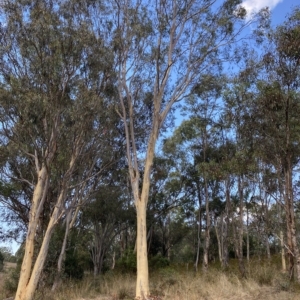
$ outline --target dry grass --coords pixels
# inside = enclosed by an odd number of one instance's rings
[[[248,279],[242,279],[237,276],[235,267],[224,272],[216,268],[211,268],[207,274],[200,273],[196,274],[192,271],[170,268],[160,270],[151,275],[150,289],[152,293],[152,299],[159,300],[224,300],[228,299],[233,300],[293,300],[300,299],[299,287],[295,284],[291,284],[286,276],[280,273],[276,266],[261,262],[253,267],[248,268]],[[52,293],[48,290],[44,289],[36,294],[35,300],[125,300],[130,300],[134,299],[135,285],[135,275],[126,275],[113,272],[108,272],[105,276],[97,278],[96,280],[91,277],[86,277],[83,281],[76,283],[69,281],[65,282],[56,293]]]
[[[0,272],[0,299],[4,299],[10,296],[9,292],[7,292],[4,288],[4,284],[5,280],[8,275],[10,271],[11,270],[16,268],[16,263],[4,262],[4,268],[3,272]]]
[[[300,293],[297,292],[297,286],[290,284],[286,277],[276,270],[276,268],[266,265],[262,265],[256,270],[252,269],[247,279],[241,279],[230,271],[225,273],[213,268],[206,274],[196,274],[191,271],[176,270],[171,268],[161,270],[151,275],[150,291],[151,289],[153,299],[158,300],[223,300],[227,299],[234,300],[258,300],[262,299],[267,300],[293,300],[300,299]],[[130,300],[134,299],[135,284],[135,276],[131,275],[123,275],[110,272],[103,277],[97,279],[96,281],[92,278],[87,278],[82,282],[76,285],[67,284],[63,287],[55,294],[45,294],[41,295],[36,299],[63,300],[92,300]]]

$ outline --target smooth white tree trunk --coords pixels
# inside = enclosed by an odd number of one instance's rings
[[[150,295],[149,284],[148,260],[147,251],[147,237],[146,214],[146,205],[145,201],[140,200],[136,205],[137,213],[137,245],[136,243],[137,251],[136,253],[137,257],[137,272],[136,293],[136,297],[142,299],[146,299]]]
[[[20,277],[16,294],[16,300],[25,300],[25,294],[30,280],[33,261],[34,250],[35,246],[35,240],[38,222],[44,201],[46,196],[48,182],[48,175],[47,168],[44,164],[41,169],[38,173],[38,180],[33,193],[32,203],[29,215],[29,220],[28,229],[25,246],[25,251],[21,268]]]

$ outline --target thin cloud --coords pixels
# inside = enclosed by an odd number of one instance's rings
[[[246,9],[247,13],[247,18],[250,18],[252,14],[256,13],[263,8],[267,7],[271,10],[276,7],[279,3],[283,1],[284,0],[246,0],[240,5],[242,6]]]

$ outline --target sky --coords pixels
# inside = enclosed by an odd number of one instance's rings
[[[265,7],[269,7],[271,11],[271,22],[273,26],[275,26],[281,23],[285,20],[286,15],[291,12],[292,8],[298,5],[300,6],[300,0],[245,0],[242,4],[250,14],[255,12]],[[13,242],[9,244],[4,243],[0,243],[0,247],[3,246],[10,246],[13,252],[14,252],[18,249],[19,245],[18,243],[14,242]]]
[[[247,12],[249,12],[249,15],[256,12],[265,7],[269,7],[271,11],[271,15],[272,25],[277,25],[283,21],[285,20],[286,15],[290,12],[291,12],[292,7],[294,7],[298,5],[300,5],[300,0],[247,0],[243,1],[242,6],[246,8]]]

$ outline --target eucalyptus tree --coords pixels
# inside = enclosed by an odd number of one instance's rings
[[[1,17],[3,21],[0,30],[0,91],[1,148],[5,148],[11,159],[2,166],[2,181],[14,181],[28,186],[29,195],[26,201],[29,215],[25,249],[16,299],[21,300],[28,300],[32,298],[45,262],[51,236],[55,226],[70,207],[78,205],[71,201],[74,188],[89,180],[92,175],[100,171],[104,165],[111,163],[111,156],[100,158],[102,144],[111,145],[110,125],[105,123],[109,118],[109,110],[107,110],[107,93],[111,92],[111,84],[108,84],[106,73],[112,61],[110,54],[103,46],[101,40],[86,23],[79,21],[81,14],[75,16],[68,13],[70,6],[66,7],[63,2],[41,1],[15,1],[1,2]],[[50,203],[48,222],[44,231],[40,249],[35,249],[35,241],[40,229],[40,221],[46,201]],[[10,165],[15,165],[17,176],[11,174]],[[56,185],[55,193],[49,194],[52,185]],[[23,172],[26,164],[31,172]]]
[[[178,163],[170,153],[164,153],[161,155],[155,157],[151,176],[152,180],[151,184],[147,214],[148,234],[148,253],[152,255],[156,255],[160,253],[162,256],[171,259],[171,252],[174,245],[180,242],[181,236],[174,232],[173,228],[174,222],[173,217],[179,206],[184,207],[188,206],[187,193],[185,189],[185,178],[181,172],[183,170],[178,168]]]
[[[166,150],[172,143],[175,148],[173,151],[183,151],[186,161],[185,165],[186,170],[182,173],[189,179],[185,179],[187,187],[194,190],[193,194],[198,203],[199,212],[198,223],[197,252],[195,265],[196,271],[198,266],[202,227],[202,208],[205,207],[205,230],[203,264],[204,271],[208,269],[208,258],[210,242],[211,222],[211,217],[210,202],[216,195],[218,188],[218,177],[219,169],[218,165],[220,160],[217,143],[218,139],[217,134],[219,130],[216,120],[216,115],[220,113],[217,106],[217,99],[221,88],[216,83],[214,87],[208,85],[202,86],[201,95],[204,100],[196,100],[195,97],[188,102],[187,107],[192,114],[189,120],[185,121],[175,130],[174,134],[165,145]],[[212,85],[212,81],[216,82],[212,77],[209,81]],[[198,94],[200,95],[199,89]]]
[[[136,297],[144,298],[150,295],[148,275],[146,220],[146,212],[149,193],[151,173],[156,143],[160,132],[174,104],[188,95],[195,83],[199,83],[199,78],[207,68],[211,68],[218,65],[218,58],[222,51],[232,43],[237,35],[246,24],[241,20],[245,14],[245,10],[237,7],[240,1],[225,1],[220,6],[216,6],[214,1],[159,1],[146,4],[142,1],[121,1],[115,1],[115,22],[113,46],[116,52],[119,100],[118,113],[123,121],[127,144],[127,156],[132,188],[137,214],[137,274]],[[146,139],[146,152],[144,156],[138,151],[136,137],[139,131],[137,121],[143,114],[146,107],[150,108],[148,129]],[[139,173],[142,165],[143,174]]]
[[[242,113],[231,115],[239,121],[240,134],[249,141],[243,144],[250,150],[254,153],[257,169],[261,173],[260,178],[265,177],[266,171],[277,174],[277,185],[276,189],[270,189],[270,185],[266,182],[262,182],[260,189],[265,191],[265,198],[271,196],[280,204],[282,198],[284,202],[284,212],[286,219],[287,244],[289,263],[289,272],[291,277],[296,269],[297,281],[300,281],[299,248],[297,242],[295,211],[294,205],[295,201],[294,195],[295,191],[295,168],[299,162],[299,129],[297,118],[299,111],[299,27],[299,8],[296,8],[284,23],[273,30],[268,30],[264,37],[266,42],[262,44],[261,54],[257,54],[247,58],[245,66],[237,79],[237,87],[235,100],[240,99],[245,99],[239,102],[240,107],[235,107]],[[264,171],[260,166],[262,164],[266,166]]]
[[[263,127],[261,133],[261,137],[267,137],[273,148],[272,153],[265,149],[269,159],[272,159],[276,169],[281,171],[283,175],[285,211],[287,226],[287,241],[289,249],[289,268],[290,276],[296,269],[297,281],[300,282],[300,254],[297,242],[296,224],[294,204],[294,167],[298,164],[300,156],[299,142],[299,129],[297,118],[299,111],[299,83],[300,75],[299,68],[300,64],[299,55],[299,45],[300,27],[299,8],[295,8],[292,13],[284,24],[276,28],[268,37],[270,48],[265,51],[262,61],[264,72],[264,78],[258,84],[259,95],[258,96],[259,106],[264,114],[262,119]]]
[[[123,227],[119,225],[125,222],[123,215],[124,208],[124,204],[121,197],[122,190],[116,185],[109,185],[108,184],[98,188],[92,200],[89,202],[81,215],[80,219],[82,230],[88,233],[92,238],[89,242],[88,246],[94,266],[94,276],[98,275],[102,273],[104,260],[115,238],[119,234],[119,230]]]

